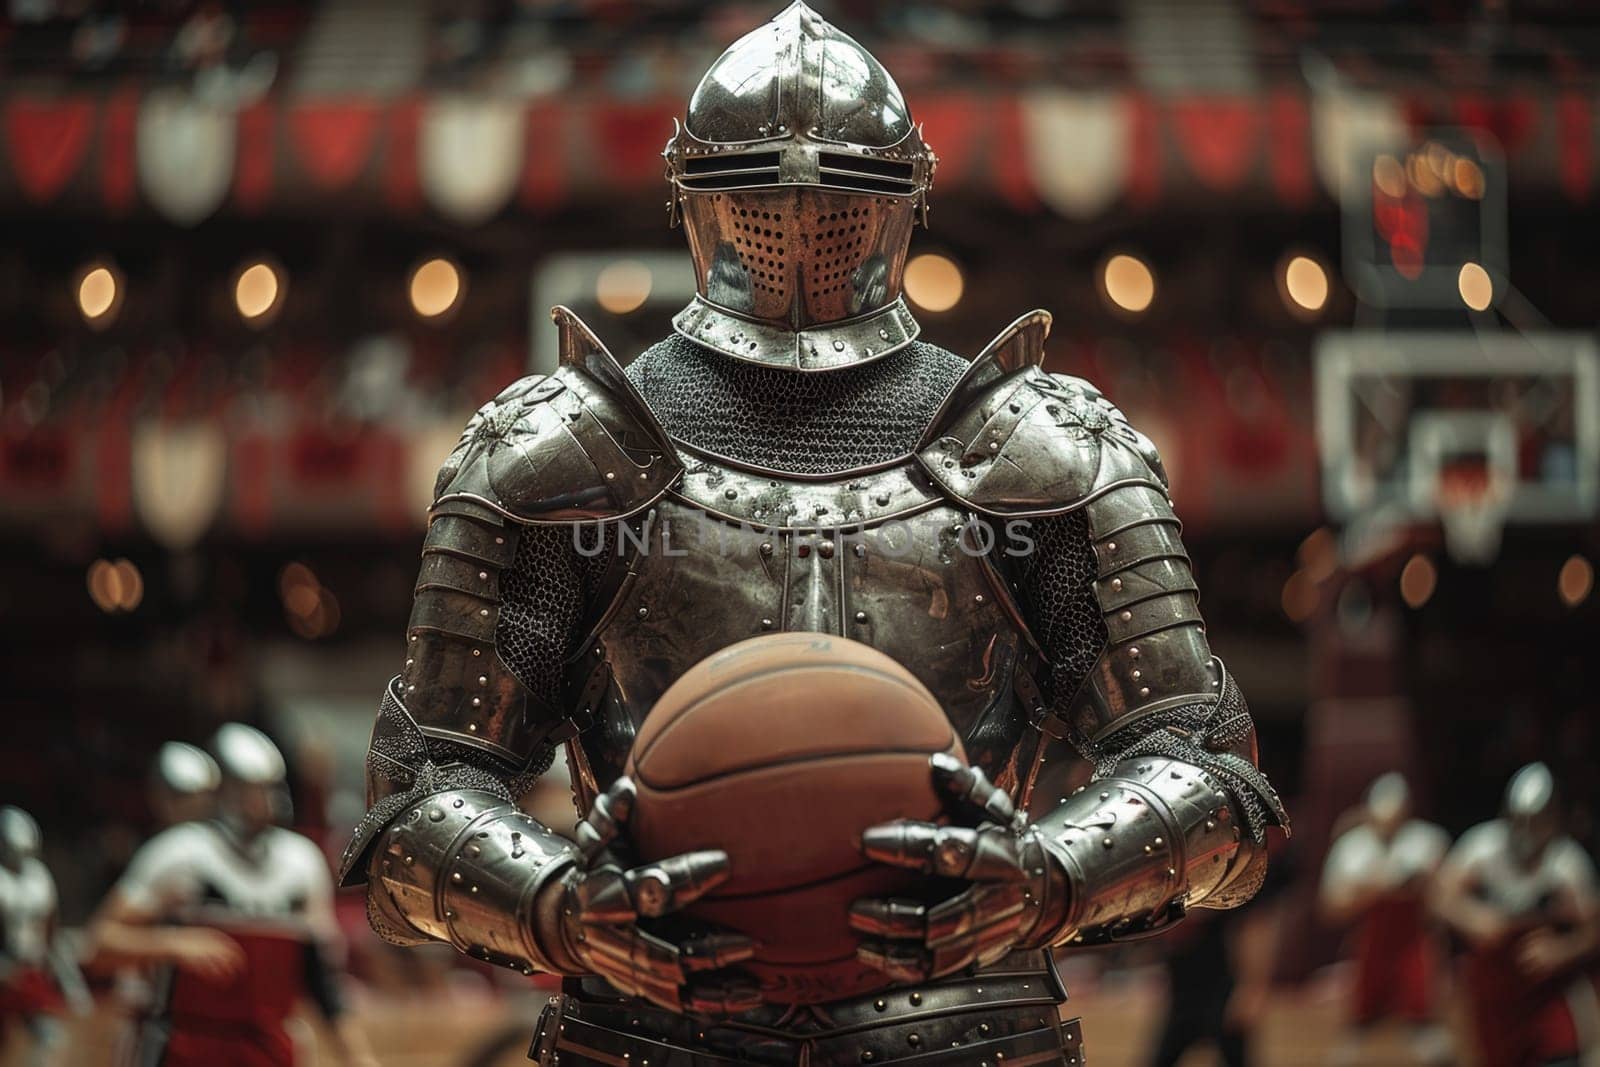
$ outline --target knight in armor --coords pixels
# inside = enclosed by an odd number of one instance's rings
[[[53,877],[40,856],[42,837],[38,823],[23,809],[8,805],[0,807],[0,1049],[12,1044],[12,1030],[20,1030],[24,1036],[14,1044],[17,1063],[32,1067],[45,1067],[56,1062],[64,1044],[62,1018],[71,1010],[84,1015],[92,1005],[74,956],[56,939],[57,893]]]
[[[671,218],[684,224],[699,289],[668,335],[623,369],[579,320],[558,307],[561,366],[517,381],[475,415],[438,478],[401,672],[385,689],[368,757],[370,810],[344,855],[343,880],[367,885],[372,925],[394,943],[448,942],[474,958],[568,977],[540,1025],[533,1054],[544,1063],[809,1063],[1080,1062],[1076,1027],[1060,1025],[1052,946],[1098,944],[1155,933],[1194,907],[1229,908],[1249,899],[1264,875],[1266,830],[1286,817],[1256,765],[1254,731],[1238,686],[1208,646],[1188,560],[1156,450],[1091,383],[1041,369],[1049,315],[1024,314],[971,361],[926,342],[900,293],[910,233],[923,220],[936,161],[892,79],[872,55],[800,2],[729,47],[702,79],[666,152]],[[937,785],[987,818],[974,828],[902,822],[865,832],[868,856],[967,884],[943,904],[862,900],[851,910],[864,960],[901,984],[897,992],[801,1008],[768,1005],[738,965],[752,947],[736,934],[659,921],[725,878],[726,856],[712,849],[633,869],[622,863],[633,787],[622,773],[636,730],[660,694],[692,664],[743,638],[769,631],[818,631],[868,643],[901,661],[938,697],[963,738],[973,769],[935,763]],[[584,818],[574,843],[519,811],[517,802],[562,745]],[[1059,739],[1094,763],[1094,783],[1069,797],[1033,803],[1039,767]]]
[[[188,746],[164,748],[156,775],[178,772],[172,786],[194,791],[215,779],[215,816],[173,824],[148,841],[137,853],[90,925],[91,943],[102,965],[143,968],[148,989],[129,1039],[123,1042],[121,1063],[167,1067],[294,1067],[297,1049],[287,1021],[303,999],[313,1002],[326,1022],[340,1062],[356,1067],[375,1067],[364,1033],[346,1010],[340,990],[342,941],[334,914],[332,880],[322,851],[310,840],[281,826],[289,811],[285,759],[263,732],[238,722],[219,728],[203,761]]]
[[[1336,924],[1349,927],[1354,976],[1349,1019],[1353,1030],[1342,1043],[1338,1062],[1360,1063],[1359,1047],[1368,1032],[1385,1021],[1397,1021],[1413,1030],[1413,1050],[1421,1062],[1448,1062],[1448,1041],[1435,1023],[1437,948],[1427,909],[1434,876],[1450,845],[1449,834],[1439,826],[1414,816],[1410,785],[1400,772],[1387,772],[1371,782],[1362,803],[1345,816],[1343,832],[1336,832],[1322,871],[1318,903],[1325,918]]]
[[[1600,891],[1592,859],[1566,831],[1555,778],[1542,762],[1519,769],[1506,788],[1501,817],[1468,829],[1454,845],[1439,872],[1435,901],[1437,912],[1462,944],[1457,983],[1465,1001],[1474,1047],[1472,1059],[1489,1067],[1564,1067],[1589,1062],[1600,1049],[1600,1007],[1593,972],[1600,946]]]

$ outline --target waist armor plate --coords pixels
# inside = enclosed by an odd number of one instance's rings
[[[759,1064],[828,1067],[905,1063],[923,1067],[1050,1065],[1077,1067],[1084,1062],[1079,1020],[1061,1021],[1059,1007],[1067,998],[1046,951],[1016,952],[983,971],[959,975],[912,990],[892,990],[817,1006],[793,1007],[769,1006],[730,1020],[698,1020],[618,997],[600,982],[568,981],[563,996],[550,999],[537,1028],[529,1056],[544,1067],[612,1067],[648,1063],[688,1067]]]

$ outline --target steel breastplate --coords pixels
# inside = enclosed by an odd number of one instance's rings
[[[1038,667],[1034,647],[992,555],[1004,551],[1006,532],[952,504],[909,458],[881,467],[821,478],[757,471],[680,448],[686,476],[646,516],[617,531],[618,548],[632,557],[621,588],[575,664],[576,706],[586,727],[576,740],[578,791],[604,787],[620,773],[638,725],[666,688],[689,667],[729,644],[764,632],[803,631],[836,634],[871,645],[907,665],[945,706],[973,761],[1008,786],[1015,778],[1016,751],[1029,723],[1015,690]]]

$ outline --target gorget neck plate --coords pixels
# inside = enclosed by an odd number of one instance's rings
[[[685,338],[736,360],[805,372],[825,371],[873,361],[904,348],[920,334],[920,327],[901,298],[879,309],[854,318],[813,325],[797,331],[739,316],[697,295],[673,320],[674,330]]]

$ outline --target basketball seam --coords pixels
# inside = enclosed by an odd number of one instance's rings
[[[746,774],[815,762],[826,762],[846,760],[858,760],[889,756],[920,756],[926,758],[939,753],[949,753],[957,740],[952,729],[951,744],[941,749],[892,749],[863,752],[841,752],[809,754],[805,756],[775,760],[764,764],[740,767],[736,770],[710,774],[672,786],[659,785],[646,778],[635,763],[634,774],[635,781],[660,794],[669,794],[714,782],[731,782]]]
[[[733,686],[741,686],[756,680],[789,673],[816,671],[817,664],[766,668],[740,677],[712,692],[704,694],[683,708],[672,722],[662,728],[644,747],[633,754],[632,760],[636,773],[639,764],[647,758],[650,752],[692,712],[710,700],[723,695]],[[907,679],[876,668],[849,664],[828,663],[828,669],[842,669],[861,674],[868,674],[894,683],[916,695],[922,696],[944,716],[943,708],[927,689],[913,677],[908,684]]]

